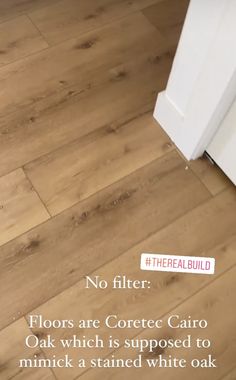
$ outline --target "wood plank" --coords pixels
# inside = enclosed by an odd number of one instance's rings
[[[31,181],[52,215],[54,215],[93,194],[150,162],[160,157],[173,148],[166,134],[158,127],[153,118],[151,112],[125,124],[116,127],[108,126],[103,127],[76,141],[25,166],[26,172]]]
[[[207,202],[186,214],[166,227],[130,249],[125,253],[93,273],[91,276],[99,276],[110,284],[117,274],[122,274],[133,280],[140,279],[151,281],[151,289],[133,290],[112,290],[110,287],[102,290],[86,289],[84,279],[32,312],[34,314],[41,314],[47,319],[74,319],[91,318],[104,320],[105,316],[114,313],[125,319],[154,318],[163,315],[182,301],[213,280],[212,276],[191,275],[171,273],[141,272],[139,263],[141,252],[163,252],[169,254],[174,254],[211,257],[216,257],[216,275],[218,276],[235,264],[236,235],[234,230],[235,220],[236,197],[234,193],[225,192],[218,197]],[[56,370],[56,374],[59,380],[72,379],[82,373],[83,369],[74,368],[73,370]],[[124,337],[131,337],[140,331],[131,329],[129,330],[115,330],[111,332],[114,338],[124,339]],[[50,331],[55,339],[68,338],[74,334],[78,334],[78,329],[67,331]],[[81,356],[88,358],[97,354],[102,357],[108,354],[109,350],[101,349],[89,351],[85,350],[80,351]],[[65,354],[65,350],[58,348],[54,350],[45,350],[46,355],[51,358],[53,354],[59,356]],[[99,334],[105,341],[110,333],[106,328],[100,327]],[[70,349],[70,355],[74,360],[78,354],[76,350]],[[34,333],[47,334],[46,329],[35,329]],[[92,329],[86,332],[86,336],[91,337],[96,333]],[[214,228],[209,234],[209,226],[214,223]],[[78,309],[78,305],[84,306]]]
[[[213,164],[205,155],[196,160],[188,161],[178,149],[176,149],[181,158],[185,160],[186,164],[186,169],[191,169],[197,176],[206,187],[213,196],[214,196],[227,189],[231,187],[233,190],[234,186],[232,182],[231,182],[218,166]]]
[[[210,339],[212,342],[212,347],[203,350],[196,347],[189,349],[180,348],[176,349],[163,349],[151,354],[147,352],[143,353],[145,358],[158,358],[161,353],[166,359],[171,355],[177,358],[183,357],[189,361],[193,358],[201,359],[211,353],[213,357],[217,359],[218,364],[218,368],[193,368],[190,366],[184,369],[178,368],[149,368],[144,364],[142,368],[137,369],[123,368],[111,369],[107,368],[91,370],[81,376],[81,379],[86,380],[101,378],[105,380],[133,377],[138,375],[139,380],[161,378],[167,380],[172,380],[177,378],[198,380],[200,378],[203,380],[220,380],[223,374],[234,366],[236,350],[235,337],[235,311],[234,294],[236,290],[235,285],[236,268],[234,267],[217,280],[178,307],[167,314],[165,318],[165,325],[167,325],[167,318],[171,315],[180,315],[181,318],[188,318],[189,315],[193,319],[207,319],[209,326],[205,329],[182,329],[174,330],[169,327],[159,330],[152,330],[146,331],[135,337],[141,339],[162,339],[168,337],[172,337],[176,339],[184,339],[188,334],[192,334],[192,339],[196,339],[200,336],[203,339]],[[124,348],[121,348],[113,354],[118,358],[137,358],[137,350],[130,351]]]
[[[171,53],[163,51],[159,60],[155,59],[157,52],[163,49],[162,40],[148,24],[143,16],[136,15],[131,17],[127,23],[119,23],[102,31],[96,35],[100,42],[87,49],[79,49],[74,47],[82,44],[82,40],[67,43],[32,56],[27,59],[17,63],[8,65],[0,70],[1,83],[4,93],[1,98],[0,109],[0,143],[2,148],[0,154],[0,174],[4,174],[65,144],[102,126],[116,123],[122,123],[139,114],[144,105],[149,104],[149,110],[153,109],[157,92],[165,86],[172,61]],[[137,41],[133,32],[137,28]],[[83,38],[83,43],[88,40]]]
[[[80,91],[96,80],[96,83],[102,83],[98,76],[106,71],[131,60],[135,60],[137,56],[147,57],[153,51],[162,53],[167,52],[164,39],[150,24],[142,14],[138,13],[104,28],[91,32],[80,38],[75,38],[51,48],[0,69],[0,83],[5,92],[1,94],[0,114],[9,113],[22,107],[31,105],[37,101],[53,94],[57,94],[62,88],[77,84]],[[18,83],[17,88],[14,83]],[[136,29],[136,33],[132,32]]]
[[[1,1],[0,4],[0,22],[13,18],[20,15],[24,13],[31,12],[34,10],[48,5],[48,0],[26,0],[28,1],[22,0],[9,0],[5,1]],[[53,4],[57,2],[59,0],[50,0],[50,3]]]
[[[74,0],[63,0],[49,7],[40,9],[30,13],[30,17],[50,44],[54,44],[82,34],[105,25],[130,14],[138,10],[148,6],[158,1],[159,0],[140,0],[136,1],[124,0],[88,0],[85,2]]]
[[[4,306],[0,318],[0,327],[6,326],[17,313],[24,314],[35,308],[56,294],[78,281],[86,274],[90,272],[119,255],[135,244],[166,225],[202,202],[209,198],[209,193],[196,177],[191,172],[184,169],[184,163],[175,152],[171,152],[157,160],[83,201],[66,211],[7,244],[0,249],[0,287],[1,291],[0,300]],[[31,295],[37,293],[37,298]]]
[[[156,96],[156,91],[155,86],[160,87],[159,80],[163,83],[167,74],[157,77],[157,81],[151,81],[154,77],[154,73],[158,74],[158,70],[151,65],[143,65],[151,70],[138,76],[138,72],[133,74],[131,70],[128,78],[120,78],[116,81],[109,81],[106,85],[89,90],[89,94],[82,95],[78,89],[72,90],[66,90],[54,97],[50,98],[46,98],[46,101],[29,108],[27,114],[25,110],[4,117],[4,122],[2,123],[0,141],[2,148],[0,152],[0,174],[4,174],[17,167],[35,159],[56,149],[103,126],[117,126],[126,122],[133,118],[137,117],[144,112],[151,111],[153,108]],[[114,70],[109,76],[114,77],[119,70]],[[121,67],[127,69],[127,64]],[[142,93],[140,90],[142,86]]]
[[[189,3],[189,0],[165,0],[151,6],[143,10],[143,13],[147,18],[166,38],[170,45],[176,46],[178,43],[183,25]]]
[[[17,169],[16,171],[12,172],[5,176],[0,178],[0,245],[1,245],[23,233],[40,223],[48,219],[49,215],[41,201],[30,183],[26,177],[22,169]]]
[[[15,19],[0,24],[0,67],[11,62],[24,57],[48,47],[47,43],[27,16],[20,16]]]
[[[225,376],[223,376],[221,380],[235,380],[236,376],[236,368],[235,368],[231,371]]]
[[[27,348],[25,345],[25,338],[31,333],[24,318],[22,318],[13,324],[0,332],[0,339],[1,343],[0,348],[0,355],[1,359],[0,368],[0,372],[1,380],[54,380],[55,378],[49,369],[43,368],[26,368],[28,369],[19,368],[19,360],[23,358],[29,359],[27,358],[33,359],[34,355],[37,355],[38,358],[43,358],[42,353],[37,349]]]

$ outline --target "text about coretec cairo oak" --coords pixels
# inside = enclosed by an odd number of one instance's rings
[[[211,353],[212,342],[207,336],[208,321],[204,319],[194,319],[190,316],[184,317],[178,314],[170,314],[162,319],[131,319],[123,318],[113,312],[101,319],[46,319],[42,315],[34,314],[28,316],[28,326],[33,332],[25,338],[25,345],[28,350],[45,349],[46,357],[37,354],[20,358],[19,363],[20,368],[42,368],[46,367],[53,368],[71,368],[75,367],[84,368],[139,368],[143,367],[162,368],[184,368],[188,367],[197,368],[217,368],[216,360]],[[55,330],[63,330],[63,334],[54,334]],[[56,352],[60,352],[57,357]],[[51,350],[51,354],[47,354]]]

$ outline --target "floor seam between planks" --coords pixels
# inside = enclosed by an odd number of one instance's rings
[[[50,151],[39,156],[34,159],[24,163],[22,167],[25,169],[26,166],[37,161],[38,160],[47,156],[50,154],[53,154],[57,152],[61,149],[65,148],[71,144],[78,142],[83,139],[101,130],[107,126],[102,125],[88,133],[73,139],[51,150]],[[152,112],[153,110],[153,105],[150,102],[143,104],[144,107],[149,105],[150,103],[150,110],[144,110],[146,111],[140,113],[133,117],[128,119],[125,121],[117,124],[119,128],[120,127],[124,126],[129,123],[136,120],[141,117]],[[163,154],[160,158],[169,153],[170,152],[165,152],[167,153],[163,153]],[[90,95],[89,92],[86,96],[86,97]],[[145,166],[152,162],[151,161],[147,164],[143,166]],[[7,174],[9,173],[7,173],[2,176],[0,176],[0,178]],[[17,168],[11,171],[11,172],[17,169]],[[127,176],[131,174],[130,172]],[[134,170],[132,173],[135,172]],[[137,170],[140,168],[136,169]]]
[[[62,144],[54,149],[52,149],[46,153],[40,155],[32,160],[26,161],[23,165],[15,167],[15,168],[11,170],[0,175],[0,179],[5,176],[13,172],[18,169],[23,168],[23,169],[28,165],[50,154],[54,153],[67,146],[80,140],[81,139],[85,138],[91,134],[94,133],[100,129],[104,128],[104,125],[102,125],[90,132],[81,136],[75,138]],[[144,112],[137,114],[137,116],[128,119],[119,125],[122,126],[136,120],[137,119],[149,113],[153,112],[153,104],[149,102],[142,105],[144,107],[150,105],[150,110],[145,110]],[[100,86],[105,85],[103,84],[98,84],[93,87],[93,90],[94,89]],[[14,112],[16,111],[13,111],[7,114],[8,115],[14,114]],[[88,92],[85,96],[85,97],[89,97],[90,95]],[[66,89],[68,89],[74,85],[66,87]],[[64,92],[64,89],[61,89],[60,92]],[[115,65],[112,69],[116,67]],[[168,152],[164,153],[167,154]],[[157,126],[158,128],[158,123]]]
[[[48,46],[46,47],[31,53],[26,55],[22,57],[11,61],[11,62],[4,64],[0,66],[0,75],[1,73],[1,69],[3,69],[12,64],[26,60],[29,58],[38,54],[41,54],[42,52],[47,50],[51,48],[51,47],[45,39],[44,35],[43,37],[40,31],[39,35],[44,39]],[[31,23],[34,28],[36,26],[31,22],[33,21],[29,18],[28,14],[25,13],[18,16],[13,18],[14,19],[7,20],[2,23],[0,23],[0,25],[4,23],[5,22],[11,21],[18,18],[18,17],[25,16]],[[10,112],[5,115],[8,115],[14,112],[14,111]],[[35,29],[39,32],[38,28]]]
[[[216,277],[211,281],[197,290],[180,302],[163,314],[162,314],[156,318],[162,319],[174,310],[190,300],[191,298],[200,293],[209,286],[219,279],[224,276],[235,267],[236,267],[236,264],[233,264],[231,267],[226,270]],[[80,378],[85,375],[85,373],[92,370],[92,368],[88,368],[82,373],[74,378],[72,380],[76,380]],[[106,358],[110,356],[116,352],[123,347],[123,345],[116,349],[103,357]],[[148,331],[148,329],[143,329],[133,336],[132,338],[134,338],[138,336],[145,331]],[[224,380],[224,377],[228,374],[226,374],[219,380]],[[229,373],[229,375],[232,371],[232,368]]]
[[[41,54],[42,52],[53,48],[69,41],[76,40],[83,38],[88,34],[101,30],[104,28],[117,22],[119,22],[123,19],[128,18],[132,15],[136,13],[140,13],[149,23],[153,28],[155,30],[159,32],[156,27],[151,24],[143,14],[141,10],[135,10],[133,11],[127,15],[122,16],[116,19],[113,19],[103,25],[93,28],[92,29],[80,34],[69,38],[53,44],[49,43],[38,27],[36,29],[41,32],[40,33],[40,34],[48,45],[49,46],[45,48],[27,55],[21,58],[17,59],[5,64],[0,67],[0,72],[1,74],[1,69],[6,67],[17,62],[23,61],[37,54]],[[33,21],[30,18],[28,13],[25,13],[24,16],[28,17],[31,22]],[[20,16],[18,16],[13,18],[13,20],[18,17]],[[35,26],[34,22],[32,26]],[[9,21],[11,20],[6,20]]]
[[[36,11],[41,10],[45,8],[47,8],[52,5],[50,5],[46,4],[48,5],[44,5],[40,7],[36,7],[36,9],[29,11],[24,11],[20,12],[14,16],[10,17],[9,15],[9,18],[7,17],[1,21],[0,20],[0,24],[3,24],[5,22],[16,19],[16,18],[25,15],[23,16],[27,16],[29,14],[27,13],[32,13]],[[59,1],[61,0],[57,0],[57,3],[61,2]],[[56,3],[56,2],[52,4],[53,5],[57,4]]]
[[[22,61],[26,60],[37,54],[41,54],[43,52],[51,49],[55,47],[54,46],[50,46],[41,50],[28,55],[28,56],[23,57],[11,62],[1,66],[0,69],[0,77],[1,75],[1,69],[4,68],[9,65]],[[99,87],[103,87],[104,85],[109,83],[109,82],[106,78],[104,82],[98,82],[94,84],[91,88],[84,87],[78,95],[85,96],[83,97],[87,97],[90,95],[89,91],[92,90],[98,89]],[[78,84],[77,82],[71,84],[63,86],[64,87],[58,90],[57,94],[64,93],[62,92],[68,89],[68,90]],[[3,116],[9,116],[13,115],[18,112],[14,108],[13,110],[6,112],[4,110],[4,115],[2,115]],[[147,105],[152,104],[151,110],[149,111],[154,110],[154,100],[153,102],[149,101],[150,102],[144,103],[142,105],[143,107]],[[116,64],[112,65],[108,70],[112,70],[120,66],[120,62]],[[39,100],[35,102],[30,103],[30,106],[34,104],[36,104],[41,101]],[[50,97],[55,95],[56,94],[52,94],[48,96]],[[26,162],[28,163],[32,161],[33,160]],[[73,38],[69,40],[72,40],[76,38]],[[126,62],[132,62],[130,61],[132,60],[128,61]],[[0,111],[0,116],[1,116],[1,112]]]
[[[227,378],[227,376],[231,374],[231,371],[232,373],[235,369],[236,371],[236,367],[233,367],[231,370],[226,372],[219,380],[225,380],[223,379]]]
[[[40,201],[44,207],[46,211],[48,213],[49,219],[48,219],[49,221],[52,217],[52,216],[47,206],[42,199],[38,191],[33,184],[27,173],[27,171],[23,168],[25,167],[21,167],[21,168],[23,171],[25,176],[31,185],[38,197]],[[32,228],[36,228],[39,224],[35,226]],[[23,233],[26,233],[30,230],[28,230]]]
[[[0,21],[0,25],[4,24],[4,23],[12,21],[16,19],[21,16],[23,16],[27,17],[27,13],[25,12],[21,13],[19,13],[19,14],[9,18],[3,19],[5,20]]]
[[[25,321],[27,325],[29,330],[32,334],[33,335],[35,335],[31,328],[30,328],[27,320],[26,315],[23,315],[22,317]],[[47,368],[49,369],[53,376],[55,380],[59,380],[58,379],[55,373],[54,372],[52,367]],[[41,347],[38,347],[39,350],[44,358],[47,359],[47,357],[45,353]],[[0,332],[2,331],[1,329]]]
[[[110,20],[99,26],[94,27],[80,34],[76,35],[76,34],[72,37],[67,38],[54,43],[49,42],[46,38],[42,33],[38,27],[37,28],[46,40],[50,48],[54,47],[74,39],[77,39],[85,37],[86,35],[96,31],[101,30],[106,27],[129,17],[137,13],[139,13],[148,23],[154,30],[161,34],[162,37],[164,38],[163,34],[161,33],[157,27],[153,25],[143,13],[143,12],[146,8],[150,8],[149,7],[148,5],[147,7],[138,9],[131,10],[130,13],[124,15],[116,18],[116,17],[110,19]],[[25,14],[30,17],[30,13],[34,13],[32,12]],[[159,2],[163,2],[166,0],[162,0]],[[153,5],[155,4],[154,2]]]
[[[175,149],[175,150],[185,163],[186,161],[186,170],[190,170],[191,172],[201,183],[211,196],[213,198],[216,196],[213,194],[212,193],[206,185],[202,179],[200,175],[199,177],[195,172],[190,165],[190,161],[188,161],[184,158],[182,154],[176,146]],[[224,189],[218,193],[217,194],[217,195],[224,191],[226,189]]]
[[[41,51],[46,49],[50,47],[50,45],[46,38],[36,24],[34,23],[29,14],[26,14],[26,16],[29,20],[31,23],[35,28],[37,30],[39,34],[47,44],[48,45],[47,48],[43,49],[37,52],[41,52]]]
[[[79,282],[81,281],[84,276],[88,276],[91,275],[106,265],[113,262],[113,261],[117,259],[121,256],[125,254],[128,250],[134,248],[134,247],[150,237],[166,228],[173,223],[174,223],[185,215],[213,199],[214,198],[210,197],[209,198],[200,203],[196,206],[190,209],[186,212],[180,215],[169,223],[163,226],[152,233],[147,235],[145,238],[140,240],[136,242],[127,249],[115,257],[110,260],[107,261],[101,265],[95,268],[91,271],[87,273],[86,273],[74,282],[69,286],[64,288],[50,298],[49,299],[38,306],[37,307],[41,306],[47,302],[55,298],[62,293],[67,290],[71,288]],[[35,307],[34,308],[28,311],[27,314],[24,314],[14,320],[14,322],[15,322],[33,311]],[[11,240],[14,240],[18,238],[28,232],[34,229],[35,227],[24,233],[13,239]],[[0,329],[0,331],[1,331],[10,326],[13,322],[12,322]],[[52,219],[57,216],[52,216],[48,221],[52,220]],[[44,223],[40,223],[40,226],[41,225],[46,222],[42,222]],[[27,260],[27,258],[26,258],[21,261]],[[221,276],[224,272],[219,275]],[[65,209],[62,213],[66,211]],[[4,244],[4,245],[8,243],[8,242]],[[110,184],[108,187],[111,186]],[[73,207],[72,205],[70,208]],[[234,265],[230,268],[231,269]],[[207,286],[209,285],[204,285]]]
[[[28,18],[32,24],[37,30],[41,36],[48,45],[48,47],[27,55],[23,57],[10,62],[1,66],[0,69],[16,62],[21,61],[38,53],[40,54],[42,51],[47,50],[53,47],[64,43],[71,40],[76,39],[82,38],[88,34],[94,31],[101,30],[106,27],[122,20],[123,19],[127,18],[136,13],[139,13],[148,23],[151,27],[155,30],[164,38],[162,33],[157,26],[153,25],[148,18],[143,12],[148,8],[157,4],[164,2],[166,0],[159,0],[155,1],[150,5],[141,7],[130,11],[129,13],[122,16],[113,18],[101,25],[90,29],[85,32],[78,35],[73,36],[55,43],[50,43],[47,38],[40,29],[37,24],[32,21],[31,15],[33,12],[53,6],[58,3],[60,3],[60,0],[58,2],[50,5],[46,5],[38,8],[38,7],[34,10],[29,11],[21,12],[13,17],[10,17],[0,21],[0,25],[15,19],[19,17],[24,16]]]
[[[103,191],[107,189],[115,184],[117,184],[121,181],[126,178],[149,165],[150,165],[156,161],[162,160],[163,158],[164,157],[173,152],[166,152],[160,157],[155,159],[140,167],[128,174],[106,186],[105,186],[100,190],[94,193],[83,199],[76,202],[72,205],[56,214],[51,215],[48,210],[49,215],[49,219],[40,223],[21,234],[18,235],[12,239],[9,240],[5,243],[1,245],[0,244],[0,248],[11,242],[31,231],[32,231],[39,226],[42,225],[47,222],[51,221],[55,218],[58,217],[69,210],[70,210],[74,207],[80,203],[85,201],[92,197],[98,193]],[[209,196],[210,197],[205,200],[192,209],[188,210],[189,211],[190,211],[213,198],[212,197],[212,195],[208,189],[207,190]],[[176,220],[180,217],[186,214],[186,212],[177,217],[177,218],[173,220]],[[201,182],[198,177],[194,174],[194,176],[201,184]],[[163,226],[163,229],[164,228],[171,223],[166,224],[168,225]],[[39,198],[41,202],[43,202],[40,197]],[[36,190],[36,194],[38,195],[38,193]],[[26,172],[23,169],[24,173]],[[47,210],[46,206],[45,209]],[[31,180],[30,183],[32,183]],[[28,175],[27,178],[28,180]],[[156,232],[159,230],[155,231]]]

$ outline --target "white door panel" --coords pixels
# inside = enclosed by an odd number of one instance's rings
[[[236,186],[236,100],[235,100],[225,117],[212,141],[209,145],[206,150],[214,160]]]

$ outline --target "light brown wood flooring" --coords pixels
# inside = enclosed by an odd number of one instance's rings
[[[221,171],[204,158],[190,163],[185,161],[152,116],[157,93],[165,88],[188,5],[188,0],[1,0],[0,5],[0,306],[0,380],[45,380],[150,379],[235,380],[235,355],[236,198],[235,189]],[[24,348],[24,338],[31,333],[27,323],[28,314],[37,313],[49,319],[103,318],[114,311],[122,318],[166,318],[172,313],[208,319],[209,327],[205,333],[213,342],[212,353],[220,364],[216,370],[170,369],[95,369],[18,369],[19,358],[63,356],[66,352],[62,348],[52,349]],[[212,276],[143,272],[138,268],[141,252],[153,252],[212,257],[216,257],[216,274]],[[89,274],[98,275],[110,281],[115,275],[121,273],[132,279],[141,278],[151,281],[151,289],[126,291],[84,289],[84,277]],[[120,338],[137,336],[153,338],[151,331],[114,331],[114,337]],[[65,336],[63,330],[54,330],[50,332],[55,339]],[[117,352],[117,356],[124,358],[131,354],[121,347]],[[111,350],[104,349],[98,354],[102,357],[113,355]],[[185,355],[201,357],[202,352],[190,350]],[[106,340],[108,332],[101,327],[99,334]],[[69,349],[71,357],[76,358],[77,350]],[[95,352],[82,352],[88,359]],[[43,336],[47,331],[32,331]],[[92,329],[87,335],[95,335]]]

